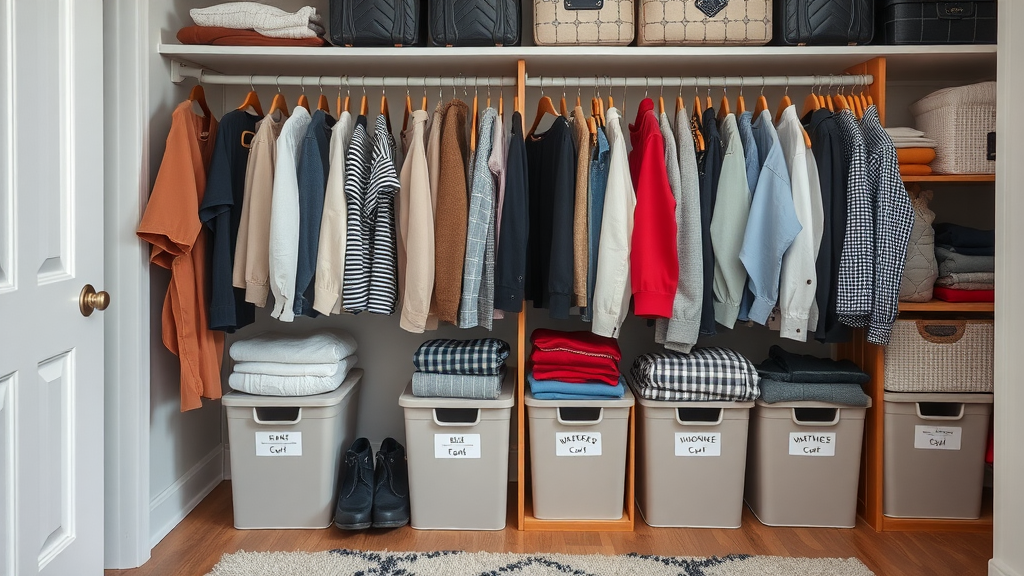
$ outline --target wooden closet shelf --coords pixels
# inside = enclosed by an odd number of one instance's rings
[[[899,302],[899,312],[944,312],[948,313],[967,312],[994,312],[994,302],[947,302],[939,300],[931,300],[933,301],[919,303],[909,302]]]
[[[941,174],[934,174],[930,175],[907,175],[902,177],[903,182],[908,183],[917,183],[921,182],[936,183],[980,183],[995,182],[995,174],[951,174],[947,175]]]

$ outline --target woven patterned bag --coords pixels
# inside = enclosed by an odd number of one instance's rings
[[[646,46],[687,45],[766,45],[772,38],[772,24],[773,0],[640,0],[638,28],[638,44]]]
[[[993,322],[989,320],[898,320],[895,324],[890,343],[885,350],[884,371],[885,375],[884,390],[894,392],[913,392],[988,393],[993,391],[993,349],[994,343]]]
[[[534,35],[536,45],[628,45],[633,41],[635,32],[634,5],[633,0],[534,0]]]
[[[946,174],[991,174],[995,172],[995,160],[988,160],[988,134],[995,131],[996,113],[996,82],[984,82],[971,85],[943,89],[932,93],[911,105],[910,110],[914,115],[917,128],[925,132],[927,137],[937,141],[936,159],[930,164],[934,172]]]

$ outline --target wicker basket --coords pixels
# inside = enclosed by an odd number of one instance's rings
[[[898,320],[895,324],[889,346],[885,350],[884,371],[885,377],[884,390],[894,392],[931,392],[976,393],[993,391],[993,322],[989,320]]]
[[[937,141],[936,159],[930,164],[934,172],[949,174],[991,174],[995,172],[995,160],[988,160],[988,134],[995,131],[996,119],[996,82],[984,82],[971,85],[939,90],[912,104],[910,109],[915,118],[917,128],[926,133],[927,137]]]

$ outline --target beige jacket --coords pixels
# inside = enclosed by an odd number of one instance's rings
[[[341,313],[341,298],[344,276],[347,230],[347,198],[345,192],[345,161],[354,126],[354,120],[350,112],[343,110],[338,122],[333,126],[329,152],[329,174],[326,186],[324,206],[321,221],[317,256],[315,294],[313,308],[321,314],[326,315]]]
[[[232,279],[233,286],[245,290],[245,301],[261,307],[265,307],[269,292],[269,240],[272,193],[277,151],[276,143],[286,117],[278,112],[276,116],[267,116],[258,123],[256,133],[252,141],[246,170],[243,195],[243,202],[236,242]]]
[[[400,327],[410,332],[421,333],[426,329],[434,283],[434,223],[426,146],[427,111],[415,110],[410,117],[411,128],[406,156],[400,175],[400,244],[405,250],[404,296],[401,312]]]
[[[573,290],[576,306],[586,306],[588,298],[587,291],[589,259],[588,206],[588,195],[590,156],[590,133],[586,117],[581,106],[576,106],[572,114],[574,137],[577,149],[577,161],[574,218],[573,243],[574,264],[573,277]]]

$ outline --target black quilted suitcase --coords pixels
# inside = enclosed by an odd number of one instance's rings
[[[774,36],[779,43],[787,45],[854,45],[870,43],[873,37],[875,20],[874,9],[874,0],[775,0],[775,25],[777,29]]]
[[[421,10],[421,0],[330,0],[330,40],[334,45],[366,47],[423,45],[424,36],[423,31],[424,19]]]
[[[475,47],[513,45],[519,45],[521,41],[521,0],[429,0],[429,33],[432,44],[436,46],[462,46]]]
[[[997,0],[954,1],[920,0],[885,0],[879,19],[880,34],[886,44],[994,44],[997,40]]]

